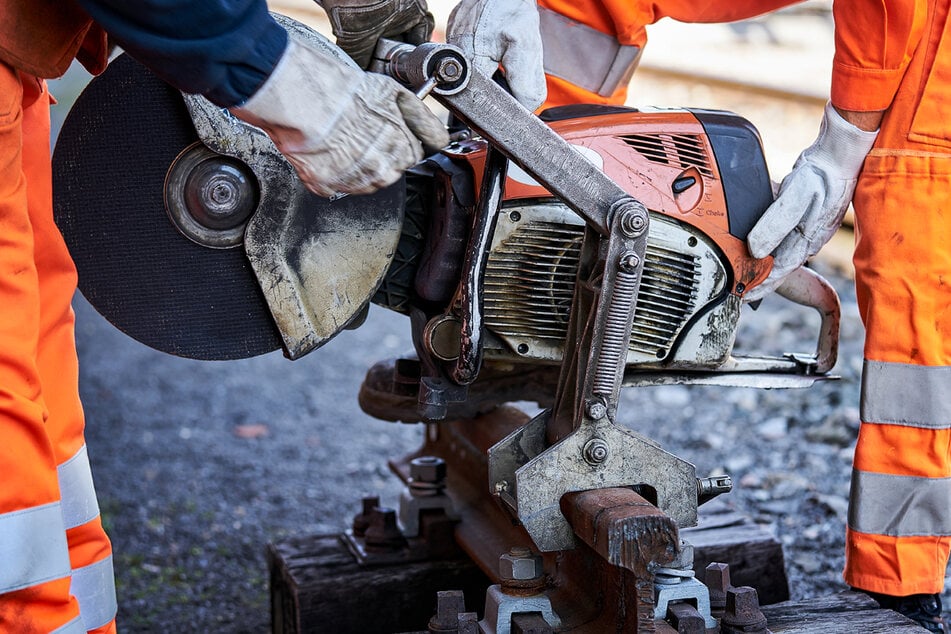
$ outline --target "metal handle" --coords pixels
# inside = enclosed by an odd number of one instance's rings
[[[820,275],[811,269],[801,267],[788,275],[776,290],[777,294],[795,303],[813,308],[819,312],[821,320],[816,353],[814,358],[795,355],[795,361],[805,364],[812,373],[825,374],[835,365],[837,357],[840,317],[840,302],[834,287]]]

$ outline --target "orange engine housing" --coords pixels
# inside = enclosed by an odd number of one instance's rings
[[[647,209],[694,226],[716,243],[732,266],[732,292],[740,296],[766,278],[772,266],[772,258],[756,259],[751,256],[745,242],[748,232],[774,198],[758,132],[748,120],[729,112],[700,110],[660,110],[644,111],[613,106],[585,105],[554,108],[542,113],[541,118],[600,168],[623,189],[645,205]],[[511,164],[505,186],[505,202],[552,196],[517,165]],[[485,159],[485,142],[479,139],[453,144],[444,151],[448,156],[471,163],[478,190]]]
[[[772,191],[758,133],[748,121],[728,112],[675,110],[642,111],[608,106],[567,106],[542,113],[550,126],[650,211],[651,220],[627,359],[627,369],[651,371],[660,369],[707,370],[719,368],[730,359],[743,295],[768,275],[773,260],[752,258],[744,242],[749,231],[772,200]],[[482,286],[484,305],[484,355],[521,362],[557,363],[562,360],[584,233],[584,220],[513,162],[507,172],[502,206],[487,257]],[[457,287],[486,158],[486,141],[475,138],[454,143],[407,174],[406,221],[397,259],[406,264],[393,267],[374,301],[405,313],[410,305],[423,308],[428,316],[443,316]]]

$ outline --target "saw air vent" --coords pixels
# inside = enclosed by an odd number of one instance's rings
[[[486,316],[489,327],[498,334],[521,337],[555,339],[565,338],[584,227],[544,222],[529,222],[512,234],[499,249],[494,249],[490,255],[484,282],[484,293]]]
[[[490,254],[484,282],[486,325],[496,334],[521,340],[543,339],[561,342],[565,339],[583,232],[583,226],[533,221],[521,226]],[[649,239],[629,349],[661,360],[668,355],[676,337],[696,309],[700,274],[698,257],[655,244]]]
[[[637,301],[630,345],[630,349],[654,355],[660,358],[666,357],[676,335],[695,308],[698,286],[698,263],[695,257],[651,244],[649,239],[646,254],[646,262]]]
[[[671,166],[685,171],[688,167],[696,167],[704,176],[712,177],[712,171],[705,147],[701,137],[697,135],[683,134],[635,134],[618,137],[650,161]]]

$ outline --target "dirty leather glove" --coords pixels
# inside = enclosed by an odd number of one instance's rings
[[[364,72],[328,51],[289,38],[287,50],[266,82],[245,104],[230,109],[235,116],[264,130],[297,171],[303,183],[312,191],[323,196],[345,193],[368,193],[393,183],[409,168],[423,157],[424,148],[433,151],[449,143],[443,123],[414,95],[386,76]]]
[[[513,96],[528,109],[533,111],[544,102],[547,92],[543,67],[543,54],[537,7],[534,0],[461,0],[450,14],[447,27],[447,42],[457,46],[472,60],[474,68],[491,77],[501,64]]]
[[[799,156],[792,170],[781,183],[777,197],[749,233],[747,241],[751,254],[758,259],[773,254],[774,262],[771,273],[763,283],[745,294],[744,301],[756,301],[778,287],[784,277],[799,267],[828,241],[838,228],[851,201],[859,173],[878,133],[863,131],[842,118],[831,105],[827,103],[817,140]]]
[[[429,41],[435,24],[433,16],[428,10],[425,0],[317,0],[329,16],[333,33],[336,37],[336,44],[340,47],[363,68],[367,68],[379,38],[385,38],[416,45]]]

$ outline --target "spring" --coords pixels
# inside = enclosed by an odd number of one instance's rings
[[[604,327],[601,348],[596,366],[593,388],[593,394],[612,396],[617,392],[619,379],[618,371],[626,357],[627,340],[630,332],[639,274],[618,271],[616,276]]]

